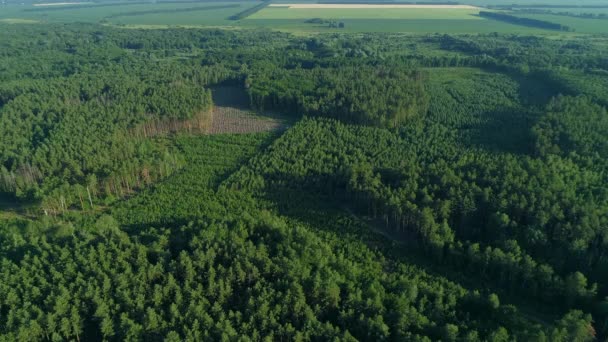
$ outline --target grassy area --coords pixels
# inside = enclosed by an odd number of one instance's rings
[[[521,17],[547,21],[569,26],[579,33],[602,34],[608,34],[608,20],[580,18],[559,15],[545,14],[519,14],[515,12],[511,14]]]
[[[541,33],[547,33],[548,31],[486,20],[470,20],[466,19],[462,20],[422,19],[403,20],[395,19],[340,19],[346,26],[340,29],[336,28],[329,28],[328,25],[312,24],[306,23],[304,19],[248,19],[241,22],[243,26],[263,27],[293,32],[394,32],[421,33],[490,33],[494,32],[530,34]]]
[[[0,23],[15,24],[29,24],[38,23],[38,21],[29,19],[8,18],[7,18],[3,19],[0,19]]]
[[[470,0],[466,2],[473,5],[484,6],[495,5],[504,5],[533,6],[542,5],[577,6],[597,6],[606,5],[606,0],[579,0],[575,1],[571,0],[533,0],[535,1],[527,0]]]
[[[454,20],[483,20],[475,15],[479,13],[479,10],[463,9],[430,9],[406,8],[402,9],[388,8],[355,9],[319,8],[306,8],[268,7],[252,15],[247,19],[308,19],[312,18],[331,19],[408,19],[412,20],[429,19]]]
[[[608,8],[589,8],[581,7],[557,8],[537,7],[532,6],[524,8],[526,9],[540,10],[545,11],[549,11],[555,13],[566,12],[578,14],[588,13],[595,14],[608,14]]]
[[[231,8],[212,9],[207,11],[193,11],[173,13],[169,15],[162,13],[145,14],[133,16],[112,18],[108,19],[109,23],[113,24],[136,25],[164,25],[197,26],[234,26],[234,21],[228,20],[228,17],[256,4],[251,2],[244,2],[242,3],[236,3],[240,6]]]
[[[529,34],[544,33],[549,32],[544,30],[487,20],[478,16],[479,10],[475,9],[415,8],[371,8],[367,9],[355,8],[304,8],[268,7],[242,21],[240,25],[271,28],[295,32],[398,32],[421,33],[490,33],[495,32]],[[346,27],[339,29],[330,27],[326,24],[316,24],[306,23],[306,21],[313,18],[328,20],[338,20],[344,23]]]
[[[137,28],[147,27],[158,28],[175,26],[190,27],[263,28],[267,28],[301,34],[312,34],[322,32],[394,32],[417,33],[490,33],[495,32],[521,34],[551,34],[550,31],[483,19],[476,15],[479,10],[467,8],[448,9],[444,8],[372,8],[368,9],[346,8],[302,8],[268,7],[242,20],[228,20],[229,17],[260,3],[251,1],[222,1],[218,2],[193,3],[129,4],[94,6],[70,6],[70,8],[42,8],[29,5],[5,5],[0,8],[0,22],[13,23],[51,22],[62,23],[76,22],[101,23]],[[608,32],[605,20],[575,18],[562,16],[527,14],[525,16],[564,24],[573,27],[578,34]],[[331,28],[326,24],[312,24],[305,21],[313,18],[339,20],[345,24],[345,28]]]
[[[139,25],[181,25],[214,26],[228,25],[232,23],[226,18],[258,3],[256,2],[238,2],[228,1],[226,2],[209,2],[197,4],[189,3],[163,4],[121,4],[117,6],[91,7],[82,6],[78,8],[68,8],[64,9],[54,8],[46,10],[31,6],[3,6],[0,12],[0,19],[9,19],[14,20],[18,19],[33,20],[41,22],[89,22],[94,23],[103,21],[112,24]],[[123,16],[118,15],[130,12],[143,12],[160,11],[156,13],[142,13],[137,15]],[[185,12],[164,13],[162,12],[181,10]],[[221,5],[234,6],[222,8],[213,8]],[[192,8],[201,8],[192,12]],[[206,11],[204,7],[212,7]]]

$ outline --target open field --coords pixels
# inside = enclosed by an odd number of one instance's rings
[[[483,20],[475,15],[480,12],[473,7],[469,8],[448,9],[442,8],[392,7],[395,5],[374,5],[367,7],[369,5],[313,5],[303,5],[296,7],[284,7],[270,6],[258,12],[247,18],[248,20],[257,19],[309,19],[313,18],[330,19],[412,19],[416,20],[425,19],[444,19],[448,20],[452,19],[465,20]]]
[[[296,4],[270,4],[269,7],[277,7],[293,9],[381,9],[379,8],[388,9],[455,9],[478,10],[480,9],[478,7],[467,5],[429,5],[407,4],[317,4],[300,3]]]
[[[80,22],[134,25],[186,25],[203,27],[204,26],[228,26],[235,23],[226,18],[256,4],[256,2],[220,1],[217,2],[185,3],[171,3],[148,4],[136,3],[132,4],[122,3],[115,6],[103,4],[103,6],[93,5],[63,6],[35,7],[26,5],[22,6],[14,5],[0,7],[0,19],[9,19],[14,20],[19,19],[32,20],[40,22],[57,22],[61,23]],[[136,15],[123,16],[125,13],[132,13]]]
[[[572,6],[574,3],[578,6],[597,6],[606,5],[606,0],[579,0],[575,1],[571,0],[536,0],[532,1],[528,0],[470,0],[466,2],[471,5],[486,6],[506,5],[529,6],[545,5]]]
[[[347,33],[366,32],[397,32],[418,34],[441,33],[469,34],[482,33],[491,33],[495,32],[521,34],[546,34],[551,32],[549,31],[504,23],[485,20],[454,19],[450,20],[440,19],[410,19],[406,20],[392,19],[339,19],[345,24],[345,28],[330,28],[325,25],[315,25],[306,23],[304,19],[247,19],[242,21],[241,25],[252,27],[260,27],[295,33],[310,33],[337,32]]]
[[[604,8],[598,8],[576,7],[566,7],[554,8],[540,7],[536,7],[530,6],[532,7],[516,8],[523,10],[534,10],[549,11],[555,13],[566,12],[578,14],[588,14],[586,13],[595,14],[608,14],[608,7]]]
[[[574,29],[576,33],[601,34],[608,34],[608,20],[602,19],[579,18],[560,15],[546,14],[520,14],[516,12],[511,14],[519,17],[528,18],[552,22],[568,26]]]
[[[295,32],[397,32],[420,33],[486,33],[497,32],[531,34],[548,32],[540,29],[519,26],[485,19],[480,17],[478,8],[471,6],[428,6],[420,8],[424,5],[366,5],[302,4],[294,5],[286,4],[284,5],[272,5],[256,13],[242,21],[241,25],[274,28]],[[312,24],[305,21],[315,18],[326,20],[337,20],[344,23],[344,29],[329,28],[327,24]]]
[[[233,14],[234,9],[217,9],[206,13],[200,12],[186,12],[174,13],[168,19],[167,15],[159,13],[125,17],[120,17],[108,19],[109,24],[124,25],[135,28],[148,26],[158,28],[175,26],[196,28],[197,27],[231,26],[235,24],[231,21],[226,19],[228,16]]]
[[[31,24],[38,23],[38,21],[29,19],[21,19],[11,18],[8,18],[4,19],[0,19],[0,23],[15,24]]]
[[[302,3],[298,4],[272,4],[242,21],[240,25],[271,28],[294,32],[397,32],[420,33],[487,33],[496,32],[529,34],[542,33],[547,31],[488,20],[480,17],[478,7],[466,5],[427,5],[383,4],[323,4]],[[344,23],[344,28],[330,28],[328,24],[306,23],[312,18],[316,19],[338,21]]]
[[[53,6],[59,6],[76,5],[89,4],[93,4],[90,2],[65,2],[61,3],[37,3],[32,5],[36,7]]]
[[[402,4],[380,5],[351,4],[275,3],[250,16],[240,20],[229,20],[229,17],[260,4],[260,2],[230,1],[206,1],[198,3],[148,3],[92,4],[37,7],[30,5],[3,5],[0,9],[0,23],[68,23],[73,22],[100,23],[131,28],[205,27],[244,28],[262,28],[289,32],[297,34],[311,34],[329,32],[379,32],[430,33],[457,33],[470,34],[479,33],[554,34],[549,31],[485,19],[478,16],[479,8],[474,6],[458,5],[406,5]],[[557,17],[554,21],[574,27],[577,33],[596,33],[603,31],[602,22],[576,18]],[[328,24],[306,23],[313,18],[324,20],[336,20],[344,23],[344,28],[330,28]]]

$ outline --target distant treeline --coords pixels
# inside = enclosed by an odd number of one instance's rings
[[[316,3],[323,4],[392,4],[415,5],[458,5],[461,3],[452,1],[440,2],[428,2],[430,1],[422,2],[396,1],[391,1],[383,0],[379,1],[367,0],[320,0]]]
[[[169,0],[159,1],[138,1],[115,3],[116,2],[108,3],[97,3],[90,5],[82,4],[78,5],[56,6],[46,6],[31,8],[24,9],[23,11],[28,12],[36,12],[57,11],[64,10],[85,9],[107,7],[129,6],[134,5],[166,4],[194,3],[205,3],[228,2],[235,2],[239,0],[177,0],[173,1]]]
[[[156,10],[136,11],[120,13],[111,15],[105,18],[113,18],[129,16],[134,16],[150,14],[163,13],[176,13],[183,12],[202,11],[219,9],[232,8],[241,6],[237,4],[231,4],[229,5],[222,5],[199,7],[195,7],[172,9],[160,9]]]
[[[519,13],[542,14],[565,16],[577,18],[590,19],[608,19],[608,13],[577,13],[564,11],[556,12],[546,9],[515,9]]]
[[[344,28],[345,26],[344,22],[341,21],[339,22],[335,20],[327,19],[316,18],[312,18],[305,21],[305,23],[314,24],[322,24],[320,25],[326,24],[331,28]]]
[[[553,30],[568,31],[575,31],[568,26],[541,20],[526,18],[519,17],[502,13],[489,12],[485,11],[480,11],[479,16],[487,18],[502,21],[514,24],[545,29]]]
[[[507,5],[491,5],[486,7],[491,8],[500,8],[504,9],[513,8],[570,8],[591,9],[595,9],[608,8],[608,5],[554,5],[548,4],[544,5],[538,4],[531,5],[521,4],[511,4]]]
[[[231,20],[240,20],[245,18],[261,10],[266,7],[270,4],[270,1],[263,1],[262,3],[256,6],[247,9],[229,17],[228,19]]]

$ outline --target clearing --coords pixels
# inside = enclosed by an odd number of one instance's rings
[[[264,132],[278,130],[282,130],[288,127],[285,121],[278,117],[260,116],[250,111],[239,108],[233,107],[215,106],[213,110],[211,128],[208,134],[223,134],[228,133],[232,134],[253,133]]]
[[[269,114],[260,115],[250,110],[248,97],[245,91],[237,87],[218,87],[213,89],[213,95],[214,107],[212,111],[211,125],[208,134],[217,134],[230,133],[234,134],[263,132],[286,129],[288,126],[288,120],[284,117],[279,115]]]

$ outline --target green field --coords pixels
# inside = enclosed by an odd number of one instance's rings
[[[493,32],[516,33],[542,33],[547,31],[484,19],[477,16],[478,10],[464,9],[423,9],[401,8],[339,9],[329,8],[323,9],[275,7],[268,7],[242,21],[241,25],[250,26],[273,28],[295,32],[396,32],[423,33],[489,33]],[[305,22],[313,18],[328,20],[339,20],[345,24],[344,29],[333,29],[324,24],[311,24]]]
[[[529,6],[531,7],[541,5],[541,6],[550,5],[569,6],[573,6],[573,4],[577,6],[602,6],[606,5],[606,0],[579,0],[575,1],[573,0],[536,0],[532,1],[530,0],[471,0],[466,2],[467,3],[472,5],[483,6],[511,5],[524,6]]]
[[[251,2],[236,3],[239,7],[235,7],[197,11],[189,11],[174,13],[168,15],[161,13],[146,14],[140,15],[119,17],[107,19],[112,24],[135,25],[160,25],[201,26],[233,26],[235,22],[227,18],[253,5]],[[213,3],[205,6],[217,6]]]
[[[595,14],[608,14],[608,8],[588,8],[580,7],[558,8],[536,7],[527,7],[524,9],[529,10],[529,9],[536,10],[549,11],[555,13],[566,12],[578,14],[588,14],[586,13]]]
[[[268,7],[244,19],[237,21],[227,19],[232,15],[259,4],[259,2],[224,1],[219,2],[142,4],[96,5],[43,8],[29,5],[3,5],[0,9],[0,21],[7,23],[59,23],[82,22],[131,27],[210,27],[263,28],[305,34],[324,32],[393,32],[416,33],[480,33],[553,34],[549,31],[480,18],[475,9],[432,9],[404,8],[338,9],[334,8],[314,9],[299,9],[276,7]],[[575,28],[577,33],[600,33],[606,31],[604,21],[559,16],[539,15],[527,15],[528,16],[561,23]],[[330,20],[338,20],[344,23],[344,29],[330,28],[328,24],[312,24],[305,21],[315,18]]]
[[[259,19],[308,19],[312,18],[331,19],[397,19],[420,20],[484,20],[477,16],[479,10],[451,9],[402,9],[388,8],[354,9],[350,8],[346,9],[329,8],[305,9],[298,9],[283,7],[268,7],[247,18],[252,20]]]
[[[546,21],[560,24],[568,26],[574,29],[576,33],[600,34],[604,34],[608,33],[608,20],[600,19],[579,18],[560,15],[544,14],[517,14],[516,12],[512,14],[522,17]]]
[[[3,6],[0,11],[0,19],[19,19],[34,20],[40,22],[58,22],[62,23],[75,22],[106,22],[112,24],[139,25],[183,25],[206,26],[223,26],[235,23],[226,18],[256,4],[255,2],[231,2],[220,2],[161,4],[122,4],[118,6],[66,8],[50,8],[46,10],[39,7],[27,6]],[[116,16],[126,13],[143,12],[158,11],[160,13],[144,13],[125,16]],[[163,11],[180,11],[184,12],[163,13]],[[215,8],[219,6],[225,6],[228,8]]]
[[[340,20],[345,24],[345,28],[341,29],[327,27],[327,25],[309,24],[302,19],[247,19],[242,21],[243,26],[261,27],[293,32],[389,32],[420,33],[490,33],[494,32],[530,34],[538,33],[540,34],[549,32],[544,30],[485,20],[451,19],[447,20],[437,19],[414,19],[410,20],[388,19],[344,19]]]

